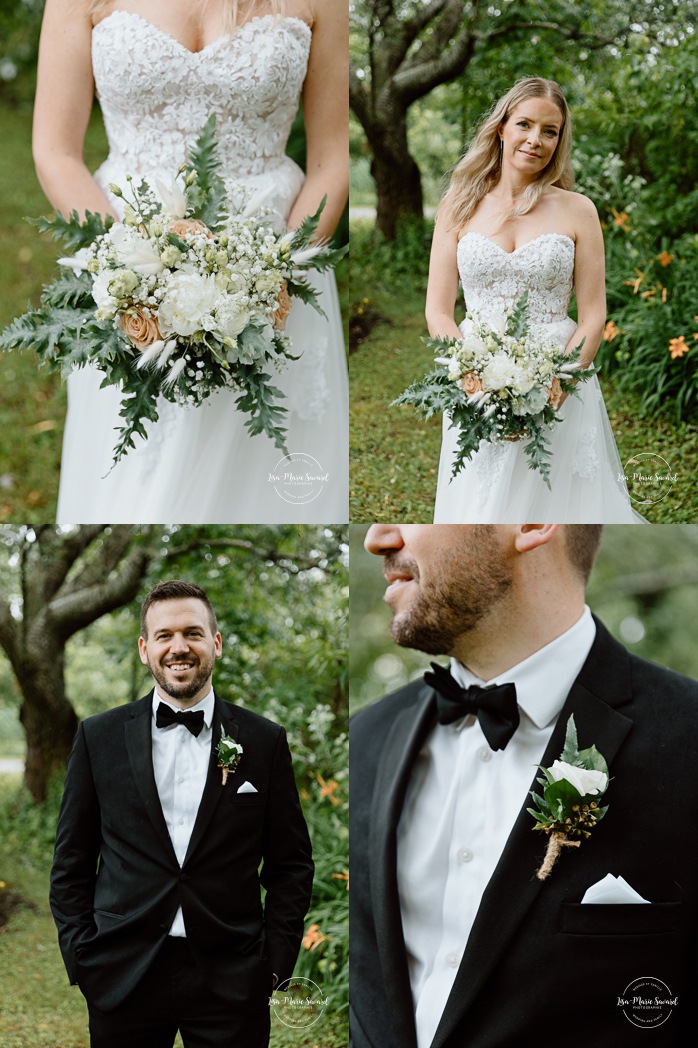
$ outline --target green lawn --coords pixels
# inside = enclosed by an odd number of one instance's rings
[[[423,313],[429,250],[428,234],[411,231],[403,244],[373,246],[369,222],[352,222],[351,273],[352,298],[350,328],[354,339],[350,361],[351,403],[351,476],[350,519],[354,522],[385,521],[431,523],[441,439],[441,418],[423,421],[410,406],[394,408],[389,405],[398,394],[431,366],[432,354],[420,339],[427,333]],[[698,426],[686,424],[677,425],[669,417],[641,418],[637,398],[619,393],[603,372],[600,380],[622,463],[638,453],[653,452],[664,457],[679,476],[667,498],[654,506],[638,507],[651,523],[682,523],[698,521],[698,498],[694,481],[698,473]],[[370,328],[367,335],[357,348],[356,341]]]
[[[55,819],[55,806],[40,813],[25,806],[13,816],[8,814],[15,806],[21,775],[0,774],[0,971],[0,1047],[5,1048],[89,1048],[86,1005],[78,989],[69,985],[58,947],[55,927],[48,905],[48,884]],[[308,1029],[293,1029],[285,1026],[272,1014],[271,1048],[347,1048],[346,1014],[332,1015],[331,1002],[328,1010]],[[2,916],[10,897],[15,905],[4,928]],[[181,1048],[179,1036],[175,1044]]]

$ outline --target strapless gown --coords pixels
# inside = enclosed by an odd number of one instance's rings
[[[631,507],[621,463],[596,376],[581,386],[580,397],[569,396],[558,413],[563,420],[550,434],[552,455],[549,490],[539,473],[529,469],[521,442],[481,443],[480,448],[455,478],[451,479],[452,465],[457,447],[457,430],[451,426],[449,417],[444,415],[443,434],[434,517],[434,523],[515,523],[539,521],[550,523],[641,523],[645,520]],[[543,234],[509,254],[489,238],[477,233],[466,233],[459,241],[456,256],[467,309],[486,318],[488,312],[499,313],[513,305],[527,289],[532,330],[552,337],[564,348],[577,326],[567,314],[573,288],[575,243],[562,234]]]
[[[158,424],[148,425],[149,434],[111,470],[120,398],[115,388],[99,389],[103,374],[91,367],[70,375],[58,508],[58,523],[342,523],[348,520],[348,386],[344,340],[335,282],[332,273],[312,276],[328,320],[296,299],[286,327],[301,358],[274,373],[274,383],[286,393],[288,450],[295,460],[289,472],[322,478],[308,484],[284,484],[282,454],[265,435],[250,437],[235,406],[235,392],[220,391],[198,408],[185,408],[160,400]],[[117,10],[98,23],[92,34],[93,70],[109,143],[109,157],[94,176],[106,193],[111,182],[125,187],[127,174],[151,178],[175,175],[208,115],[216,113],[223,177],[254,190],[271,188],[266,204],[274,208],[281,228],[303,183],[303,172],[284,152],[305,78],[312,31],[301,19],[261,16],[195,54],[138,15]]]

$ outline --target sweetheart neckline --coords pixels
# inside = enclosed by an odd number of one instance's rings
[[[136,12],[129,11],[122,9],[116,9],[93,26],[92,33],[114,16],[121,15],[136,19],[189,55],[196,57],[202,55],[224,41],[229,41],[235,39],[250,25],[275,18],[272,14],[254,16],[244,23],[232,34],[224,34],[216,38],[197,51],[193,51],[175,37],[157,25]],[[305,27],[312,37],[312,28],[304,20],[294,16],[284,16],[277,19],[281,22],[295,22]]]
[[[507,251],[493,240],[485,235],[475,231],[469,231],[459,238],[458,245],[469,236],[475,236],[485,240],[492,245],[504,255],[512,256],[522,250],[529,245],[545,238],[556,237],[565,239],[575,247],[575,242],[572,238],[565,234],[555,233],[545,233],[533,238],[511,251]]]

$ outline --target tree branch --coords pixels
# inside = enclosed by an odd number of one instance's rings
[[[203,548],[234,550],[243,551],[263,561],[278,564],[282,564],[294,573],[322,566],[325,557],[314,558],[292,557],[273,548],[265,549],[256,546],[248,540],[236,539],[199,539],[181,547],[174,548],[168,551],[164,559],[168,561]]]

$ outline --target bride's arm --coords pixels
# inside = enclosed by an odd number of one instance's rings
[[[455,322],[454,314],[459,285],[459,279],[457,265],[457,251],[458,241],[457,230],[448,228],[445,218],[437,217],[434,232],[431,251],[426,301],[425,314],[429,332],[432,337],[461,338],[461,333]]]
[[[580,360],[585,368],[592,362],[599,348],[606,320],[605,261],[603,237],[597,212],[593,202],[577,193],[575,223],[576,241],[574,278],[578,315],[578,326],[567,347],[567,352],[571,352],[585,338]]]
[[[53,208],[66,215],[74,209],[82,215],[87,210],[104,214],[114,212],[107,199],[93,179],[83,160],[83,144],[93,102],[94,88],[91,65],[91,21],[86,0],[47,0],[41,32],[33,129],[33,153],[38,179]]]
[[[322,0],[314,4],[315,14],[308,68],[302,96],[307,145],[306,178],[304,185],[291,210],[288,222],[290,228],[297,226],[305,216],[315,212],[325,194],[328,198],[318,226],[318,236],[325,237],[332,234],[342,214],[348,194],[348,6],[345,0]]]

